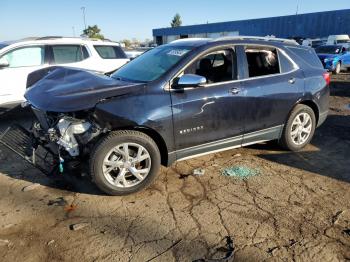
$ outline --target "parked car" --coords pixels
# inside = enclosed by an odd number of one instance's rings
[[[33,146],[36,151],[43,148],[50,151],[53,159],[51,167],[59,163],[61,172],[72,162],[84,163],[82,167],[88,167],[93,180],[100,189],[111,195],[122,195],[136,192],[148,186],[156,176],[161,165],[168,166],[174,162],[198,156],[271,140],[278,140],[284,148],[294,151],[302,150],[311,140],[316,127],[320,126],[327,118],[329,95],[329,75],[324,69],[313,49],[300,46],[291,40],[238,38],[180,40],[151,50],[133,60],[108,77],[69,68],[56,68],[28,89],[25,96],[37,118],[30,133],[19,128],[10,128],[2,136],[0,141],[27,159],[32,159]]]
[[[325,44],[325,43],[323,40],[319,39],[305,39],[304,41],[303,39],[302,45],[305,46],[311,47],[314,48],[318,48],[316,47],[321,46]]]
[[[326,69],[334,73],[335,74],[339,74],[343,69],[348,70],[350,69],[350,48],[340,45],[327,45],[325,46],[321,46],[317,48],[316,47],[316,52],[324,67]]]
[[[127,51],[125,51],[125,53],[130,60],[132,60],[144,53],[145,51],[129,50]]]
[[[329,45],[337,45],[346,43],[350,42],[350,38],[349,35],[330,35],[328,38],[328,39],[326,44]]]
[[[122,49],[120,48],[118,43],[107,41],[78,38],[46,37],[10,43],[6,43],[0,44],[0,83],[1,87],[0,92],[0,112],[10,109],[24,101],[24,96],[28,74],[34,71],[54,65],[62,65],[94,71],[102,73],[112,71],[117,69],[129,61]]]

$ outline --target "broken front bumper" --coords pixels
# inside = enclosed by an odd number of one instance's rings
[[[51,175],[58,172],[59,163],[58,163],[56,155],[36,141],[32,134],[24,128],[18,125],[14,125],[8,128],[7,128],[5,132],[0,135],[0,143],[40,170],[42,172],[47,175]]]

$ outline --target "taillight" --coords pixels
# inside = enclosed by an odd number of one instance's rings
[[[327,84],[328,85],[329,85],[331,80],[330,75],[330,73],[326,72],[327,73],[323,73],[323,77]]]

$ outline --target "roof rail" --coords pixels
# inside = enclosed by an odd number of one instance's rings
[[[56,39],[63,38],[63,36],[47,36],[43,37],[39,37],[34,40],[43,40]]]
[[[82,36],[78,37],[72,37],[56,36],[47,36],[43,37],[39,37],[34,39],[37,40],[46,40],[63,39],[78,39],[92,41],[98,41],[109,42],[113,42],[109,39],[105,39],[91,38]]]
[[[299,45],[296,41],[292,39],[288,39],[271,37],[267,37],[251,36],[230,36],[226,37],[222,37],[214,39],[214,41],[234,40],[259,40],[276,42],[289,43],[287,44]]]

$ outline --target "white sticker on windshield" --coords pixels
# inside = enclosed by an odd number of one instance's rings
[[[188,51],[189,50],[183,49],[184,50],[176,49],[174,50],[172,50],[167,53],[168,55],[177,56],[181,56],[185,55]]]

